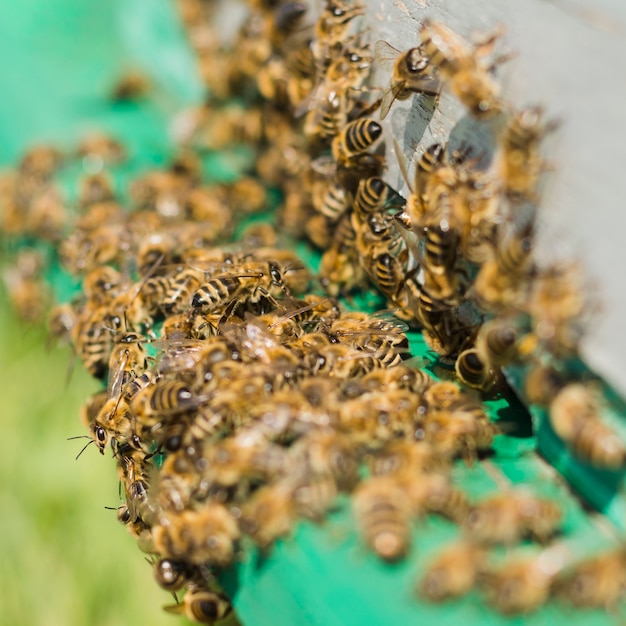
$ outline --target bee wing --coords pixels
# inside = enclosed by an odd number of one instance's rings
[[[329,177],[333,176],[336,172],[336,162],[332,156],[322,156],[315,159],[311,162],[311,166],[314,171],[321,175],[325,177]]]
[[[382,120],[386,117],[389,112],[392,105],[395,101],[403,88],[402,83],[393,83],[389,88],[384,91],[381,101],[380,108],[380,119]]]
[[[401,172],[402,177],[408,188],[410,193],[414,193],[413,186],[410,181],[411,181],[408,170],[408,165],[404,155],[404,151],[400,147],[395,137],[393,140],[394,148],[399,168]]]
[[[376,41],[374,51],[376,60],[381,66],[389,68],[392,67],[398,57],[401,53],[401,51],[393,47],[388,42],[381,40]]]
[[[121,394],[126,367],[129,357],[129,353],[127,350],[122,352],[114,368],[110,368],[109,370],[107,386],[107,393],[109,398],[118,398]]]

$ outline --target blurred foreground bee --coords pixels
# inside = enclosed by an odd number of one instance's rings
[[[488,498],[474,506],[468,514],[464,524],[464,528],[471,539],[488,544],[506,544],[510,545],[516,543],[525,536],[530,536],[542,542],[546,541],[557,532],[562,522],[563,513],[560,507],[550,500],[535,495],[526,490],[508,490]]]
[[[576,457],[597,467],[615,470],[622,468],[626,462],[626,448],[619,434],[603,421],[600,415],[599,390],[590,385],[579,383],[571,383],[564,386],[556,395],[550,404],[549,411],[550,422],[555,432],[568,446]]]
[[[504,564],[498,567],[486,568],[481,574],[481,585],[485,592],[488,600],[496,609],[505,614],[509,615],[522,613],[526,614],[539,608],[549,599],[551,591],[551,585],[554,574],[551,567],[547,566],[545,560],[540,556],[520,557],[509,560]]]
[[[420,47],[433,68],[436,77],[440,76],[443,82],[449,86],[451,91],[468,109],[471,114],[480,119],[489,118],[500,112],[504,104],[500,95],[500,87],[491,74],[491,67],[484,61],[484,56],[490,53],[496,40],[501,34],[500,29],[473,48],[458,35],[442,23],[425,20],[420,33],[421,43]]]
[[[208,625],[213,625],[225,618],[232,612],[232,605],[228,599],[224,594],[199,588],[194,585],[189,587],[184,595],[182,603],[163,607],[165,611],[176,614],[182,614],[188,619],[196,623]]]
[[[424,574],[419,582],[418,589],[421,596],[432,602],[440,602],[464,595],[471,590],[485,566],[486,550],[478,544],[464,540],[447,545],[442,551],[437,553],[427,566]]]
[[[409,550],[411,529],[410,524],[411,511],[404,492],[392,477],[386,476],[378,476],[367,480],[361,483],[354,492],[352,502],[353,510],[358,531],[364,541],[378,556],[387,561],[395,561],[405,556]]]

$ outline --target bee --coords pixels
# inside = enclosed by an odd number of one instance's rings
[[[438,455],[435,448],[426,442],[422,441],[418,442],[406,439],[390,440],[369,459],[370,470],[374,476],[392,474],[414,475],[419,476],[434,470],[441,469],[444,463],[440,455]]]
[[[296,504],[294,500],[294,486],[292,482],[287,480],[282,480],[259,488],[242,507],[242,515],[240,521],[240,525],[243,532],[251,537],[256,544],[263,550],[268,550],[276,540],[289,534],[296,520]]]
[[[600,418],[599,391],[589,384],[577,383],[569,383],[562,387],[551,402],[549,408],[550,423],[555,432],[566,444],[577,458],[594,466],[615,470],[622,468],[626,462],[626,449],[618,433]]]
[[[529,106],[513,114],[509,120],[501,138],[502,153],[500,160],[501,178],[505,193],[510,197],[517,200],[526,199],[533,201],[537,200],[539,178],[546,167],[540,153],[541,144],[545,136],[556,129],[559,123],[554,120],[546,123],[542,107],[538,106]]]
[[[490,390],[499,382],[500,378],[499,370],[492,367],[491,363],[485,360],[476,348],[469,348],[461,352],[458,356],[455,363],[455,369],[458,379],[465,384],[469,386],[486,392]]]
[[[448,545],[433,558],[427,566],[418,586],[418,591],[421,596],[432,602],[440,602],[465,595],[471,590],[478,579],[484,567],[486,552],[482,546],[466,540],[461,540]]]
[[[492,367],[497,368],[513,363],[527,360],[537,348],[537,339],[535,333],[523,333],[515,321],[505,318],[497,318],[483,323],[476,338],[476,352],[480,360]]]
[[[102,390],[91,395],[82,405],[80,409],[80,418],[82,425],[89,429],[91,423],[96,419],[96,418],[109,398],[106,390]]]
[[[288,472],[289,461],[283,448],[271,443],[259,429],[249,427],[240,429],[237,433],[218,442],[208,446],[205,456],[208,460],[208,467],[205,478],[210,484],[225,488],[230,488],[250,480],[269,480],[277,478]]]
[[[157,428],[169,419],[188,412],[198,407],[206,399],[193,393],[187,385],[177,380],[158,379],[137,392],[132,398],[130,408],[133,414],[141,425],[141,431]]]
[[[247,264],[241,267],[241,271],[213,278],[199,287],[192,297],[191,304],[193,310],[205,313],[236,300],[256,304],[263,298],[273,301],[276,296],[285,295],[290,297],[290,293],[284,278],[284,273],[290,269],[281,269],[278,263],[270,261],[253,264]]]
[[[137,333],[124,333],[116,338],[109,357],[108,376],[108,383],[107,388],[110,397],[118,397],[122,390],[122,387],[131,380],[140,376],[148,369],[148,358],[144,346],[145,338]]]
[[[132,432],[133,422],[132,415],[130,407],[121,394],[116,397],[109,398],[102,406],[97,416],[90,422],[89,427],[90,433],[101,454],[104,454],[105,449],[109,444],[113,446],[115,442],[122,443],[126,443],[132,440],[133,430]]]
[[[191,305],[193,295],[202,283],[203,275],[197,269],[186,267],[169,278],[167,282],[163,283],[160,277],[153,277],[148,279],[142,291],[146,295],[142,296],[150,302],[156,301],[159,296],[163,294],[161,308],[167,315],[186,312]]]
[[[597,608],[609,610],[617,605],[623,598],[626,581],[626,559],[623,548],[615,550],[592,557],[576,564],[558,575],[553,586],[555,595],[565,599],[578,608]]]
[[[316,376],[325,374],[346,380],[359,377],[373,370],[384,367],[383,363],[379,358],[341,344],[327,344],[311,349],[305,357],[304,369]]]
[[[505,614],[529,613],[539,608],[549,599],[553,575],[540,556],[531,557],[519,557],[499,567],[486,569],[481,574],[482,583],[489,601],[496,609]]]
[[[434,76],[442,81],[468,110],[471,114],[479,119],[486,119],[492,117],[502,111],[504,104],[501,97],[499,86],[491,74],[491,68],[484,62],[484,56],[491,51],[495,42],[501,33],[500,29],[473,48],[458,35],[441,23],[425,20],[420,33],[420,48],[432,68]]]
[[[377,390],[385,391],[395,389],[407,389],[418,395],[423,394],[430,385],[434,383],[433,379],[428,374],[425,370],[413,368],[406,365],[399,364],[391,368],[385,368],[377,369],[367,373],[362,377],[361,382],[367,389],[372,391]]]
[[[563,263],[540,270],[534,278],[530,287],[526,307],[532,319],[533,327],[542,346],[557,358],[569,358],[578,354],[578,347],[584,332],[589,310],[589,303],[586,296],[587,291],[582,284],[581,269],[577,263]]]
[[[202,624],[213,625],[222,620],[227,618],[232,612],[232,605],[224,594],[194,586],[189,587],[184,596],[181,604],[168,605],[164,607],[165,611],[175,614],[181,614],[191,621]]]
[[[19,173],[26,176],[32,176],[44,179],[51,177],[58,168],[63,164],[64,156],[56,147],[44,144],[40,144],[32,147],[24,153],[19,163],[18,168]]]
[[[426,512],[436,513],[458,523],[465,519],[469,510],[469,505],[465,494],[462,490],[455,488],[449,476],[445,473],[438,471],[423,473],[416,473],[412,471],[400,471],[392,475],[402,489],[409,503],[414,517],[420,517]]]
[[[157,558],[152,563],[153,574],[156,581],[159,586],[166,591],[175,592],[181,589],[194,579],[196,569],[185,561],[179,561],[167,558]]]
[[[528,370],[523,384],[524,396],[528,404],[541,406],[547,409],[565,383],[563,377],[559,371],[552,366],[534,362]]]
[[[144,73],[136,70],[129,70],[117,79],[110,90],[109,99],[114,103],[133,102],[141,100],[149,93],[151,86],[150,81]]]
[[[347,193],[344,187],[336,181],[323,181],[315,186],[313,192],[313,205],[318,212],[331,224],[335,224],[349,209],[349,201]]]
[[[346,214],[339,221],[336,227],[330,248],[326,250],[322,256],[319,270],[321,283],[325,290],[330,296],[335,297],[342,293],[348,292],[363,284],[366,277],[365,272],[358,260],[358,252],[356,248],[356,234],[350,214]]]
[[[387,66],[392,62],[393,66],[390,84],[383,94],[380,110],[380,119],[385,118],[395,100],[406,100],[412,93],[423,94],[435,97],[439,95],[440,89],[440,83],[433,74],[429,59],[424,54],[421,46],[412,48],[402,52],[396,49],[387,42],[380,40],[375,43],[375,54],[377,61],[383,66]]]
[[[437,381],[430,384],[424,392],[423,397],[427,408],[432,411],[443,410],[447,410],[454,404],[463,397],[463,393],[458,385],[451,381]]]
[[[352,507],[358,531],[365,543],[383,560],[393,562],[405,556],[409,550],[411,541],[410,524],[411,511],[404,492],[393,478],[389,476],[379,476],[362,481],[354,492],[352,500]]]
[[[341,131],[332,141],[332,154],[339,168],[340,167],[350,168],[358,165],[360,157],[366,153],[366,151],[373,147],[382,136],[382,126],[372,118],[362,117],[346,124]]]
[[[529,536],[544,542],[557,532],[562,522],[563,513],[560,507],[552,501],[538,496],[524,489],[506,491],[490,497],[471,508],[464,522],[464,528],[469,538],[482,543],[511,545],[517,543],[524,537]]]
[[[160,516],[158,524],[154,525],[152,530],[154,543],[158,553],[168,558],[185,561],[195,565],[210,564],[220,566],[226,566],[232,562],[236,542],[240,535],[237,523],[225,506],[216,502],[208,502],[193,510],[167,511]]]
[[[83,164],[89,163],[87,170],[97,172],[102,170],[103,165],[116,165],[126,160],[127,156],[125,147],[118,140],[103,133],[92,133],[82,139],[78,146],[77,151],[78,156],[83,160]]]
[[[114,335],[109,328],[110,316],[106,307],[99,307],[95,309],[85,309],[79,318],[72,331],[72,341],[76,353],[81,359],[86,370],[95,378],[103,379],[107,371],[109,358],[114,342]]]
[[[358,461],[349,437],[330,429],[315,429],[302,437],[290,447],[290,454],[296,460],[307,476],[330,476],[341,491],[351,491],[359,480]]]
[[[337,46],[343,46],[352,21],[359,16],[363,15],[365,7],[361,3],[350,0],[326,0],[326,5],[320,14],[315,24],[314,31],[313,49],[316,60],[322,67]]]
[[[153,499],[155,507],[161,512],[172,511],[182,511],[189,506],[200,485],[201,477],[198,467],[202,466],[202,460],[199,456],[188,449],[170,450],[157,475],[154,486],[155,495]]]
[[[416,429],[416,436],[418,440],[424,440],[434,446],[440,453],[448,458],[452,458],[460,455],[470,461],[475,457],[477,451],[490,449],[497,430],[487,419],[477,419],[473,411],[461,410],[455,410],[428,412],[425,417],[423,426]]]
[[[26,252],[22,252],[15,265],[6,268],[2,276],[9,300],[13,309],[22,320],[33,323],[44,319],[47,305],[50,295],[42,278],[41,270],[31,265],[30,260],[26,262],[27,257],[36,256]]]
[[[92,174],[88,174],[82,177],[79,182],[78,199],[79,206],[83,209],[95,204],[111,202],[115,201],[115,192],[112,179],[106,172],[97,172]]]
[[[150,526],[156,519],[156,511],[151,507],[148,494],[149,488],[148,470],[149,466],[145,453],[132,447],[124,442],[118,442],[114,455],[117,459],[118,473],[126,498],[126,507],[132,523],[141,520]]]

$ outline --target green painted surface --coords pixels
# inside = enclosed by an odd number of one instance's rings
[[[121,181],[147,166],[161,163],[171,146],[167,130],[169,118],[182,103],[195,101],[201,94],[193,73],[193,64],[168,0],[57,0],[50,2],[27,0],[18,5],[0,4],[0,163],[7,166],[23,149],[38,140],[55,141],[69,149],[88,128],[106,128],[129,144],[132,158],[127,167],[117,173]],[[413,588],[429,556],[460,533],[450,522],[429,516],[415,524],[413,548],[407,560],[393,566],[382,563],[357,542],[348,503],[343,501],[323,526],[299,523],[292,538],[280,541],[268,556],[251,547],[242,553],[241,560],[221,577],[244,624],[352,626],[359,624],[551,624],[566,617],[571,624],[605,624],[603,612],[565,610],[553,603],[532,615],[510,619],[489,610],[477,594],[438,607],[416,600]],[[608,541],[579,503],[536,454],[530,416],[513,395],[502,395],[488,401],[492,416],[506,434],[497,436],[489,473],[482,464],[457,463],[454,478],[475,499],[500,489],[492,474],[515,483],[523,483],[558,501],[565,511],[564,538],[576,553],[588,553]],[[144,68],[158,81],[154,97],[137,105],[110,105],[103,98],[115,77],[130,65]],[[435,361],[418,335],[412,335],[412,348],[417,360],[438,377],[449,375],[450,369]],[[16,541],[27,539],[29,523],[38,523],[40,492],[33,491],[34,509],[24,511],[24,524],[9,531]],[[101,461],[111,479],[107,483],[94,480],[92,490],[115,502],[114,472],[112,460]],[[49,475],[46,488],[57,494],[59,511],[73,498],[66,483]],[[49,278],[62,299],[67,298],[73,287],[66,276],[53,272]],[[46,463],[57,466],[59,456],[69,462],[72,453],[57,446],[47,450]],[[113,584],[92,592],[109,605],[115,605],[118,599]],[[375,307],[380,300],[369,293],[348,303],[352,307]],[[156,587],[146,567],[143,578],[129,576],[128,586]],[[145,623],[147,619],[138,618],[100,621],[87,617],[72,623]],[[25,563],[20,594],[31,594],[28,568],[37,564]],[[217,176],[223,176],[218,155],[209,155],[208,169]],[[32,488],[28,481],[6,487],[7,498],[21,490]],[[315,267],[316,258],[300,243],[296,249]],[[65,170],[65,186],[70,192],[77,171]],[[17,622],[9,618],[1,623],[54,623],[29,617]],[[72,543],[70,530],[64,538],[69,550],[89,549]],[[121,570],[112,575],[119,581],[127,575]],[[5,338],[3,348],[19,350]],[[81,428],[76,417],[70,435]],[[43,405],[36,414],[48,420]],[[111,535],[121,532],[111,520]],[[94,506],[89,503],[74,503],[75,508]],[[28,439],[20,443],[28,454]],[[134,561],[142,560],[137,550]]]

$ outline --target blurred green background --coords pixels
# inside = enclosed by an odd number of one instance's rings
[[[85,441],[65,441],[68,437],[86,434],[79,420],[79,406],[96,386],[77,364],[67,380],[72,357],[68,348],[48,348],[45,328],[24,326],[9,310],[5,291],[0,287],[0,552],[0,624],[7,626],[109,626],[127,624],[183,624],[185,620],[163,613],[160,606],[172,603],[172,596],[159,589],[133,538],[106,507],[116,507],[120,503],[114,460],[101,457],[91,445],[76,462],[75,457]],[[8,168],[26,148],[39,141],[51,141],[69,150],[86,131],[102,128],[125,140],[130,148],[133,169],[152,162],[169,149],[168,121],[179,108],[201,97],[192,57],[170,0],[24,0],[19,3],[0,2],[0,168]],[[105,99],[114,81],[129,68],[144,70],[154,83],[153,97],[139,104],[112,105]]]

